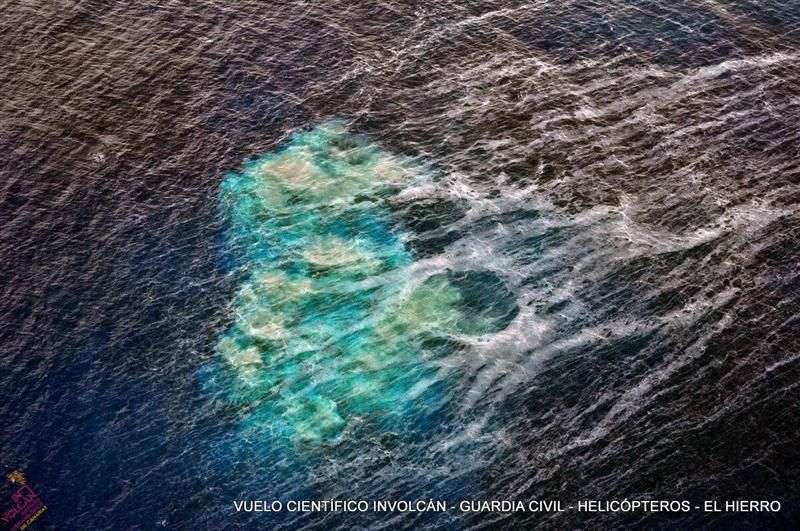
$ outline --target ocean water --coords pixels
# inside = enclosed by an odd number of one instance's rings
[[[796,333],[800,294],[800,3],[771,1],[451,2],[134,2],[11,2],[2,7],[0,38],[0,258],[0,465],[23,470],[49,509],[32,528],[57,529],[649,528],[796,529],[800,523],[800,336]],[[625,500],[780,500],[780,513],[537,513],[236,513],[232,502],[243,499],[496,500]]]

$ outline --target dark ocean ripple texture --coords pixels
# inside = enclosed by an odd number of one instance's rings
[[[800,524],[800,277],[800,3],[774,0],[382,2],[105,2],[7,1],[0,12],[0,465],[24,470],[49,508],[36,526],[47,529],[396,528],[686,528],[797,529]],[[781,500],[781,513],[394,513],[235,513],[233,499],[530,499]],[[331,217],[310,226],[321,251],[297,245],[296,220],[279,218],[283,233],[260,229],[277,220],[262,212],[246,218],[248,243],[231,237],[232,212],[224,206],[225,182],[290,146],[332,123],[344,129],[328,148],[299,155],[321,174],[281,166],[278,177],[332,176],[330,192],[354,202]],[[267,270],[315,284],[318,271],[268,260],[270,238],[288,234],[279,244],[324,271],[346,264],[366,268],[354,300],[339,292],[297,314],[290,329],[277,327],[290,311],[267,300],[237,298]],[[431,288],[389,332],[374,305],[404,298],[413,284]],[[376,193],[380,157],[405,161],[426,179],[396,182]],[[282,196],[281,208],[308,205],[310,189]],[[293,334],[290,353],[274,343],[291,331],[311,342],[312,357]],[[374,158],[365,167],[343,139],[351,139]],[[383,341],[381,349],[354,350],[354,337]],[[347,177],[357,165],[366,190],[361,196]],[[318,315],[323,330],[301,320]]]

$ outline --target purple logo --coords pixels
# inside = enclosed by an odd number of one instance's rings
[[[6,502],[0,514],[0,522],[2,522],[2,527],[11,531],[25,530],[45,512],[47,508],[36,493],[27,482],[22,472],[18,470],[14,470],[6,475],[6,479],[15,484],[11,497],[10,503]]]

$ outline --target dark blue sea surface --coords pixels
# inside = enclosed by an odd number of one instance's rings
[[[49,509],[31,529],[472,529],[495,528],[796,529],[800,526],[800,255],[800,3],[752,0],[538,2],[118,2],[7,2],[0,13],[0,459],[3,471],[22,470]],[[551,512],[237,513],[234,500],[316,500],[564,500],[779,500],[779,513]],[[287,274],[290,287],[307,286],[316,297],[279,307],[257,287],[264,272]],[[287,163],[280,154],[311,142],[332,123],[336,130]]]

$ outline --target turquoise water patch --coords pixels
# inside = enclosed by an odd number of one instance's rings
[[[404,187],[430,180],[429,172],[344,131],[338,124],[327,124],[294,136],[284,148],[246,163],[240,173],[228,173],[220,188],[219,206],[228,223],[228,244],[246,273],[232,303],[230,326],[220,335],[215,351],[227,377],[226,398],[244,407],[248,423],[257,423],[278,435],[305,442],[331,442],[351,424],[369,422],[380,424],[388,417],[407,415],[426,392],[440,388],[435,361],[449,332],[463,328],[462,294],[443,274],[418,279],[410,266],[413,260],[403,241],[406,235],[392,228],[385,200]]]

